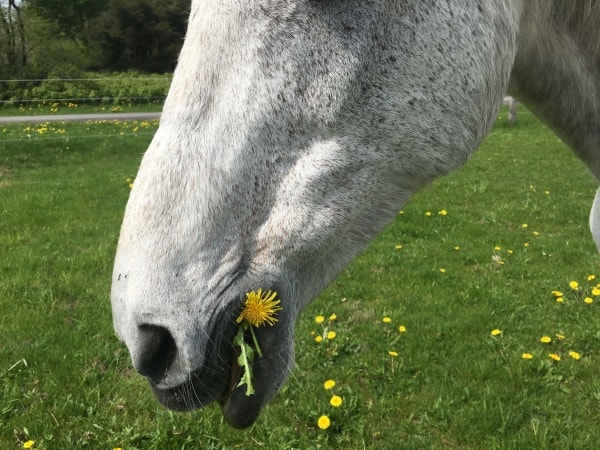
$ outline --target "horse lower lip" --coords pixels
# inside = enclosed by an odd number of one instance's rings
[[[237,361],[241,351],[237,348],[233,349],[232,354],[230,368],[230,375],[225,392],[223,394],[223,401],[227,401],[233,391],[237,386],[239,382],[241,372],[241,368]]]

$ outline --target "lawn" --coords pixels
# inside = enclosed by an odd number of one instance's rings
[[[509,128],[504,115],[467,166],[417,194],[361,257],[355,260],[303,315],[296,328],[297,365],[288,382],[251,429],[236,432],[224,424],[217,406],[186,414],[168,412],[154,401],[143,379],[132,371],[126,349],[113,335],[109,299],[111,268],[120,222],[129,190],[128,185],[156,126],[155,122],[19,125],[0,128],[0,306],[5,313],[0,317],[0,449],[19,449],[28,441],[36,449],[88,448],[92,449],[359,448],[395,449],[440,448],[481,449],[594,448],[600,440],[600,289],[600,262],[587,227],[588,214],[597,186],[565,146],[527,111],[521,111],[516,126]]]

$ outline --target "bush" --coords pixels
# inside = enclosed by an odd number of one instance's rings
[[[157,74],[149,75],[131,71],[120,73],[107,74],[103,73],[85,72],[73,66],[63,66],[49,72],[41,79],[28,79],[0,82],[0,100],[2,105],[13,106],[24,103],[35,104],[49,101],[67,104],[73,102],[80,104],[100,103],[111,104],[120,104],[124,103],[139,104],[149,103],[164,99],[168,90],[171,79],[171,74]]]

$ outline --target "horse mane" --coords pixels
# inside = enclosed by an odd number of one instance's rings
[[[587,54],[593,58],[596,62],[600,62],[600,19],[600,0],[553,0],[549,3],[554,6],[551,15],[548,19],[553,20],[559,29],[566,30],[576,41],[579,47],[585,49]]]

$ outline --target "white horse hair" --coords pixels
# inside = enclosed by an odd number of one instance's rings
[[[395,215],[412,194],[436,178],[462,166],[491,129],[506,91],[524,103],[568,144],[596,178],[600,178],[600,0],[219,0],[193,0],[187,34],[158,130],[143,159],[125,212],[114,269],[112,303],[115,330],[128,346],[135,369],[146,376],[158,400],[170,409],[191,410],[218,400],[228,423],[239,428],[253,424],[263,406],[273,397],[293,366],[293,328],[300,311],[313,300]],[[258,289],[278,291],[283,307],[277,325],[256,330],[264,355],[253,363],[256,395],[246,396],[244,388],[235,388],[239,376],[232,341],[245,292]],[[600,195],[596,196],[590,220],[593,237],[600,246]],[[455,114],[455,105],[461,103],[461,114]]]

